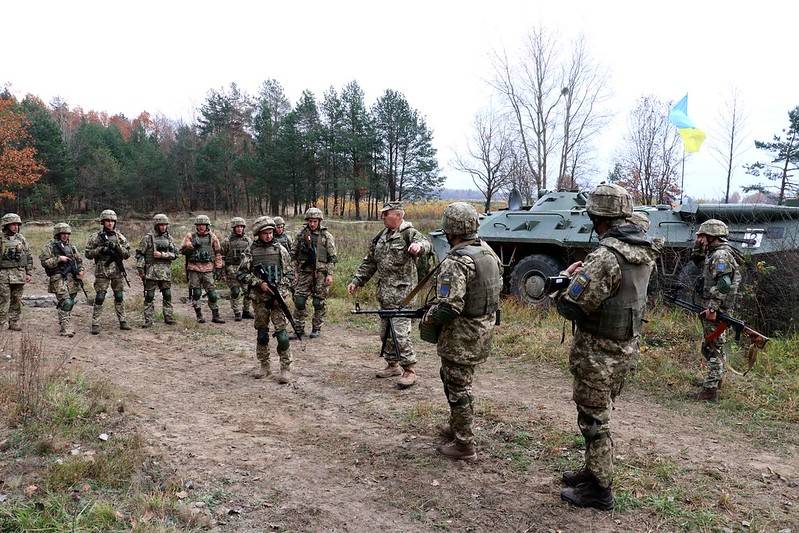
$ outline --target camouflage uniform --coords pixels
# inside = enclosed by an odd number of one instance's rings
[[[371,241],[368,252],[352,277],[351,283],[358,287],[362,287],[377,273],[378,278],[377,297],[381,309],[396,309],[415,286],[417,279],[416,257],[407,250],[411,243],[420,244],[421,253],[430,253],[431,244],[422,233],[415,229],[410,222],[404,221],[394,230],[385,228]],[[388,319],[381,319],[380,330],[381,339],[388,335],[385,353],[381,354],[388,363],[406,368],[416,363],[416,356],[413,349],[410,336],[412,323],[410,318],[396,318],[392,320],[396,333],[399,355],[398,359],[388,331]],[[383,211],[402,208],[401,203],[395,202],[384,205]]]
[[[104,227],[97,233],[90,237],[85,247],[85,257],[95,261],[95,280],[94,284],[95,296],[92,319],[92,334],[99,333],[99,321],[107,290],[110,286],[113,292],[115,310],[121,329],[129,329],[125,315],[124,298],[125,281],[122,274],[109,254],[110,250],[116,250],[124,260],[130,257],[130,246],[125,236],[115,229],[116,225],[110,230]],[[100,219],[101,223],[107,220],[117,222],[117,214],[111,210],[106,210],[101,213]]]
[[[153,231],[149,232],[143,236],[136,251],[136,259],[137,271],[144,284],[144,307],[143,311],[144,321],[143,327],[149,327],[153,324],[155,305],[155,293],[158,288],[162,295],[164,320],[166,324],[174,324],[171,289],[172,275],[172,262],[177,259],[178,248],[168,230],[169,220],[165,214],[156,214],[153,219]],[[162,234],[158,230],[159,225],[166,226]],[[156,250],[160,254],[158,258],[154,257]]]
[[[242,286],[237,277],[238,270],[245,250],[252,244],[252,239],[243,234],[241,236],[236,234],[235,229],[237,226],[246,227],[246,224],[243,218],[236,217],[231,220],[230,226],[233,232],[221,242],[221,249],[225,267],[225,278],[230,290],[230,301],[235,321],[241,321],[243,316],[242,311],[242,306],[244,314],[250,315],[250,295],[248,290],[242,290]],[[243,298],[243,306],[240,304]]]
[[[68,239],[64,242],[60,238],[61,234],[71,235],[71,229],[69,225],[64,223],[54,225],[53,232],[54,239],[44,245],[39,256],[40,261],[49,277],[48,292],[56,295],[57,304],[57,312],[60,329],[59,335],[71,337],[75,335],[71,324],[71,312],[76,302],[76,297],[82,283],[82,280],[76,276],[84,274],[83,260],[77,247],[71,244]],[[69,258],[68,262],[58,261],[61,256]]]
[[[218,238],[211,230],[210,219],[204,215],[198,215],[195,219],[195,226],[206,225],[208,230],[202,235],[195,231],[187,234],[182,241],[180,252],[186,256],[186,266],[189,289],[192,303],[198,322],[205,323],[202,313],[201,302],[202,291],[205,290],[208,300],[208,305],[212,312],[212,322],[219,323],[225,323],[219,316],[218,301],[218,295],[215,288],[214,272],[220,270],[224,267],[221,251],[221,245]]]
[[[325,311],[325,301],[329,293],[329,288],[325,283],[325,279],[328,274],[332,276],[337,258],[337,252],[333,236],[321,223],[323,216],[321,211],[317,208],[311,208],[306,212],[305,219],[317,218],[321,222],[316,230],[312,231],[307,223],[300,229],[296,236],[291,254],[296,274],[294,288],[295,320],[300,330],[304,331],[307,312],[306,308],[308,298],[312,296],[312,304],[314,308],[312,323],[312,336],[317,336],[324,322]]]
[[[285,222],[283,218],[278,216],[279,217],[274,217],[275,227],[275,233],[273,239],[278,243],[284,246],[289,253],[292,251],[293,241],[289,234],[285,229]],[[278,232],[282,226],[283,232],[278,234]]]
[[[32,274],[33,262],[29,247],[25,238],[18,230],[14,234],[8,226],[15,223],[21,226],[21,218],[12,212],[4,215],[0,221],[3,230],[0,258],[0,327],[7,325],[10,330],[20,331],[21,305],[24,284],[29,281]]]
[[[289,338],[286,330],[287,318],[278,307],[275,298],[261,290],[260,284],[264,281],[253,272],[260,265],[267,272],[273,282],[277,285],[284,300],[289,298],[293,274],[291,267],[291,257],[285,248],[273,240],[266,242],[259,237],[259,233],[268,229],[274,229],[274,222],[269,217],[257,220],[253,226],[253,233],[256,239],[243,255],[237,276],[242,285],[249,287],[252,295],[255,314],[254,326],[257,331],[256,355],[263,370],[256,377],[270,374],[269,333],[269,322],[273,324],[275,331],[273,335],[277,341],[277,350],[281,367],[280,382],[287,382],[292,361]]]

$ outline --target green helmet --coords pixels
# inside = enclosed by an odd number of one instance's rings
[[[229,224],[231,228],[235,228],[237,226],[245,226],[246,228],[246,222],[243,218],[239,217],[235,217],[231,219]]]
[[[465,237],[473,235],[477,233],[479,224],[479,216],[476,210],[472,205],[465,202],[455,202],[447,206],[444,210],[442,220],[442,230],[449,236],[458,236]]]
[[[101,212],[100,216],[100,220],[101,222],[106,220],[117,221],[117,215],[114,211],[110,209],[106,209]]]
[[[13,213],[5,213],[0,220],[0,224],[3,227],[13,223],[22,224],[21,218],[17,214]]]
[[[270,228],[274,230],[275,226],[275,222],[272,218],[267,216],[263,216],[258,218],[254,223],[252,229],[253,235],[257,237],[262,230]]]
[[[626,218],[631,216],[633,211],[633,205],[632,198],[628,192],[622,187],[615,184],[601,183],[590,193],[586,207],[586,211],[590,215],[607,218]]]
[[[627,218],[628,222],[629,222],[641,228],[644,232],[648,232],[650,225],[650,220],[648,216],[645,212],[639,211],[634,211],[631,216]]]
[[[170,224],[170,222],[167,215],[165,214],[156,214],[153,218],[153,225],[166,224],[166,225]]]
[[[210,218],[206,215],[197,215],[194,221],[194,226],[201,225],[207,225],[210,227],[211,223]]]
[[[275,226],[285,226],[285,222],[283,218],[279,216],[275,216],[274,219]]]
[[[63,233],[71,234],[72,232],[70,225],[66,223],[56,223],[53,228],[53,236],[56,237]]]
[[[717,219],[709,219],[702,223],[697,231],[697,235],[703,234],[708,236],[717,237],[724,237],[728,236],[729,232],[727,225],[723,222]]]
[[[320,209],[315,207],[311,207],[306,211],[304,219],[307,220],[314,218],[321,220],[323,220],[323,214]]]

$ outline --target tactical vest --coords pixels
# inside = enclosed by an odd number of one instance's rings
[[[284,232],[282,235],[276,235],[276,233],[273,237],[273,240],[283,246],[290,252],[289,239],[288,234]]]
[[[75,248],[69,243],[63,243],[59,246],[60,241],[54,241],[51,242],[51,248],[53,256],[56,257],[63,255],[68,257],[73,260],[75,256]],[[60,272],[63,267],[63,263],[58,263],[58,266],[54,268],[45,267],[45,271],[48,276],[52,276]]]
[[[640,334],[647,297],[647,289],[653,265],[647,264],[636,264],[628,262],[621,253],[610,247],[606,246],[617,258],[621,272],[621,283],[615,294],[603,302],[597,310],[586,318],[577,323],[579,329],[598,337],[619,341],[629,340]]]
[[[283,267],[282,263],[281,246],[273,241],[269,243],[264,243],[259,240],[251,246],[251,269],[259,265],[263,266],[266,271],[275,273],[274,278],[269,280],[275,283],[279,283],[282,276]]]
[[[228,250],[224,259],[226,265],[239,265],[244,251],[250,246],[251,242],[249,239],[243,236],[238,236],[234,234],[228,238]]]
[[[146,256],[145,256],[147,264],[162,263],[171,263],[171,259],[157,258],[153,258],[153,252],[157,250],[162,253],[174,252],[173,245],[169,237],[168,231],[162,234],[147,233],[151,241],[151,246],[147,248]]]
[[[2,252],[0,259],[0,268],[4,269],[17,268],[25,268],[28,263],[28,255],[25,249],[23,241],[17,238],[17,234],[9,235],[3,233]]]
[[[315,248],[317,263],[328,263],[327,240],[324,229],[320,227],[317,232],[311,233],[307,226],[302,231],[299,237],[301,241],[298,245],[298,260],[302,267],[311,258],[312,254],[306,237],[310,234],[311,238],[310,246]]]
[[[461,316],[472,318],[493,314],[498,308],[503,281],[496,256],[487,245],[478,240],[473,243],[451,251],[450,255],[470,257],[474,263],[476,271],[475,275],[467,284],[463,311]]]
[[[192,240],[199,240],[200,244],[199,248],[196,245],[190,257],[188,255],[188,261],[192,263],[209,263],[214,261],[214,253],[212,245],[212,237],[210,233],[203,236],[197,234],[193,234]]]

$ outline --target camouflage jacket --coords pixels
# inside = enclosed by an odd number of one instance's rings
[[[292,246],[291,255],[295,269],[299,272],[313,272],[315,267],[315,271],[325,274],[332,274],[337,260],[337,251],[333,235],[324,227],[320,226],[317,230],[311,231],[306,223],[297,233]],[[315,265],[310,265],[311,256],[315,256]]]
[[[177,259],[178,248],[168,231],[157,235],[154,230],[144,235],[141,240],[135,253],[137,270],[140,275],[144,274],[144,279],[160,281],[171,281],[172,277],[172,268],[171,263]],[[156,250],[161,254],[159,258],[153,257]]]
[[[123,260],[130,258],[130,246],[124,235],[115,230],[111,233],[107,233],[102,229],[90,237],[85,248],[85,255],[87,259],[91,259],[95,261],[95,277],[104,278],[118,278],[123,276],[106,251],[107,246],[113,246],[118,250]],[[116,241],[115,244],[106,244],[110,238],[110,242]]]
[[[241,284],[252,288],[250,294],[253,299],[257,302],[262,302],[268,300],[270,296],[261,291],[259,286],[263,281],[251,271],[256,266],[253,262],[253,249],[260,247],[276,247],[280,250],[281,274],[281,278],[279,284],[279,290],[284,299],[288,301],[290,297],[290,291],[294,277],[294,272],[292,269],[292,259],[288,252],[284,247],[273,240],[268,243],[266,243],[258,239],[245,251],[236,277]]]
[[[741,272],[733,250],[727,243],[722,243],[709,247],[707,252],[702,270],[703,282],[703,305],[708,308],[724,312],[733,311],[735,304],[738,290],[741,279]]]
[[[291,253],[293,245],[293,239],[286,230],[282,235],[278,235],[275,231],[274,235],[273,240],[278,243],[284,246],[289,253]]]
[[[417,280],[417,272],[415,258],[408,250],[409,245],[415,242],[421,246],[421,253],[429,253],[431,249],[431,243],[423,234],[414,228],[410,222],[405,221],[395,230],[383,229],[370,243],[368,252],[354,274],[351,282],[357,286],[364,286],[376,273],[378,277],[377,297],[382,305],[391,306],[399,304],[412,289]]]
[[[63,276],[62,272],[65,268],[66,263],[60,263],[58,259],[63,253],[61,249],[61,241],[53,239],[43,246],[39,255],[40,261],[51,281],[61,279],[65,279],[69,276]],[[75,267],[80,274],[85,271],[82,258],[80,252],[76,246],[68,241],[62,246],[69,246],[69,252],[65,255],[75,261]]]
[[[188,261],[186,267],[188,271],[205,272],[211,272],[216,269],[221,270],[224,266],[223,257],[221,251],[221,245],[217,236],[211,231],[211,245],[213,252],[213,261],[205,263],[192,262]],[[194,237],[198,234],[189,231],[183,239],[180,250],[181,254],[188,255],[195,250],[192,244]]]
[[[33,260],[29,246],[24,236],[20,233],[10,234],[3,232],[2,239],[2,257],[0,257],[0,262],[5,263],[9,265],[0,267],[0,282],[4,283],[19,284],[25,283],[26,276],[32,275],[33,265]]]

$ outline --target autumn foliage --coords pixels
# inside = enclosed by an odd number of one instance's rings
[[[14,101],[7,99],[0,99],[0,197],[14,199],[15,195],[13,189],[34,184],[42,175],[45,169],[36,159],[36,150],[29,145],[30,139],[28,134],[24,115],[15,109]]]

